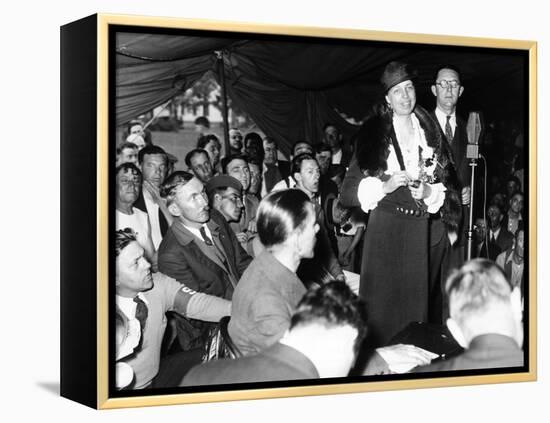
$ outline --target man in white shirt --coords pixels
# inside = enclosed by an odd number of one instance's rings
[[[523,283],[524,261],[524,229],[521,228],[516,231],[513,247],[503,252],[497,257],[496,262],[504,271],[513,288],[520,286],[520,288],[523,295]]]
[[[136,240],[135,234],[130,228],[116,231],[115,243],[116,259],[116,302],[117,312],[122,313],[131,322],[138,321],[141,331],[141,340],[131,355],[123,360],[134,370],[134,380],[128,389],[141,389],[151,387],[152,383],[156,387],[170,387],[165,384],[157,382],[153,383],[153,379],[166,380],[173,377],[179,382],[185,370],[200,362],[200,354],[192,353],[179,355],[171,358],[169,367],[163,369],[160,356],[162,340],[166,327],[166,312],[172,310],[187,317],[217,323],[222,317],[231,314],[231,304],[228,300],[197,292],[161,273],[151,274],[151,264],[146,260],[143,249]],[[166,371],[168,377],[158,373]],[[175,371],[180,372],[180,377],[174,375]]]
[[[134,206],[148,214],[151,227],[151,236],[155,249],[158,250],[163,237],[172,221],[172,218],[165,205],[164,201],[160,196],[159,191],[160,187],[166,176],[168,167],[168,160],[165,151],[160,147],[153,145],[149,145],[140,150],[138,157],[141,168],[143,180],[141,193]]]

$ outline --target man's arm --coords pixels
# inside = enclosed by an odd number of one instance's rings
[[[180,283],[174,279],[165,275],[156,273],[154,282],[157,288],[164,290],[166,309],[165,311],[174,311],[186,317],[199,320],[213,322],[217,322],[223,317],[231,314],[231,302],[222,298],[198,292]]]

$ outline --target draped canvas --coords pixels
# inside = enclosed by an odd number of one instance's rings
[[[446,63],[459,65],[466,90],[461,100],[461,107],[465,110],[474,108],[490,112],[502,113],[506,104],[512,114],[523,108],[524,81],[525,75],[523,56],[509,51],[485,50],[440,46],[424,46],[377,42],[367,42],[262,36],[255,40],[239,38],[234,34],[221,37],[209,37],[180,35],[119,33],[117,37],[116,102],[116,122],[120,125],[157,106],[189,88],[208,70],[218,71],[215,51],[223,51],[225,77],[228,95],[237,106],[248,113],[263,131],[275,139],[282,151],[288,153],[293,142],[300,140],[316,143],[321,140],[323,124],[330,122],[337,124],[348,141],[357,128],[348,117],[361,122],[373,104],[384,99],[378,79],[386,63],[392,60],[405,60],[418,70],[417,97],[419,103],[431,109],[434,102],[430,89],[437,66]],[[221,75],[216,74],[219,82]]]

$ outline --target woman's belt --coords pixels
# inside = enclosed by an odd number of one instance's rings
[[[417,208],[413,208],[405,207],[390,203],[380,202],[377,207],[381,210],[392,213],[392,214],[401,215],[413,218],[426,218],[430,215],[426,210],[422,210]]]

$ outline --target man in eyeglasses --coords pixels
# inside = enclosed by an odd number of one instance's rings
[[[233,128],[229,130],[229,141],[230,149],[229,154],[225,154],[228,156],[229,155],[239,154],[242,153],[243,143],[243,138],[242,134],[238,129],[234,128]]]
[[[431,90],[436,99],[436,107],[432,115],[438,123],[442,138],[453,158],[459,182],[461,187],[463,209],[462,214],[462,222],[457,234],[448,234],[439,215],[430,217],[430,304],[435,305],[429,311],[431,323],[441,323],[447,315],[443,305],[443,285],[451,269],[460,267],[464,260],[465,229],[467,224],[464,217],[468,215],[467,205],[470,201],[470,172],[466,155],[467,137],[466,124],[456,113],[457,103],[465,88],[461,83],[460,72],[455,66],[448,65],[438,67]]]
[[[206,185],[206,191],[208,195],[210,205],[221,213],[228,222],[239,222],[244,207],[242,195],[242,184],[236,179],[227,175],[218,175],[210,179],[210,180]]]

